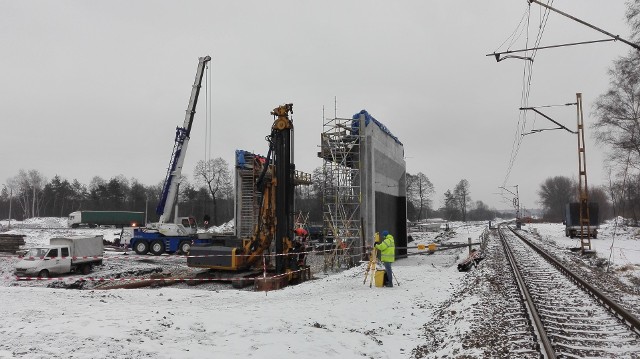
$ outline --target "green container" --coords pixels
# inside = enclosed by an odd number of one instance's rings
[[[87,226],[91,227],[102,226],[131,227],[136,226],[145,226],[145,216],[144,212],[120,211],[77,211],[70,214],[68,220],[68,226],[75,228],[81,226]]]

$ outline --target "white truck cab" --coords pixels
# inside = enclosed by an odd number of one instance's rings
[[[59,274],[71,272],[71,264],[72,260],[69,254],[70,250],[68,246],[43,246],[29,249],[25,256],[15,265],[15,274],[20,277],[26,276],[47,278],[52,274]]]
[[[62,274],[77,271],[87,274],[91,271],[93,265],[101,265],[103,260],[103,255],[104,249],[102,236],[69,236],[71,237],[53,238],[50,239],[50,245],[39,246],[29,249],[25,255],[16,263],[14,268],[16,277],[34,277],[47,278],[55,274]]]
[[[76,211],[71,213],[70,213],[68,217],[67,222],[68,227],[72,227],[74,228],[78,227],[81,223],[81,213],[80,211]]]
[[[175,223],[152,223],[148,224],[147,228],[151,230],[156,231],[165,236],[186,236],[193,235],[197,233],[197,223],[193,217],[178,217]]]

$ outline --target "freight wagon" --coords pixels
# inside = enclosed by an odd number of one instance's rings
[[[74,228],[81,226],[87,226],[92,228],[98,226],[136,227],[145,225],[145,212],[119,211],[76,211],[69,214],[68,221],[68,226]]]
[[[565,211],[565,218],[564,222],[565,226],[565,233],[566,237],[574,238],[580,236],[581,225],[580,224],[580,203],[575,202],[566,204]],[[599,219],[599,210],[598,203],[594,202],[588,202],[589,218],[589,226],[590,232],[588,235],[592,238],[597,238],[598,229],[600,224]],[[583,215],[586,216],[586,207],[583,211]],[[587,227],[585,222],[583,227],[586,231]]]

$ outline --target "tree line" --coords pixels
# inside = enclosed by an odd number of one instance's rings
[[[578,195],[578,185],[575,180],[562,176],[554,176],[546,179],[540,186],[537,193],[544,211],[543,215],[543,219],[550,222],[562,222],[565,218],[565,212],[566,204],[573,202],[579,202]],[[588,188],[589,202],[594,202],[598,203],[599,210],[598,216],[600,221],[604,221],[613,217],[615,212],[612,203],[609,199],[610,195],[605,187],[596,187]]]
[[[0,218],[9,218],[9,201],[12,205],[12,218],[20,220],[33,217],[66,217],[71,212],[81,210],[122,210],[148,212],[150,222],[159,219],[154,210],[158,204],[163,183],[147,186],[133,178],[129,179],[120,174],[107,180],[95,175],[87,186],[76,179],[70,181],[57,175],[48,181],[38,170],[20,171],[17,175],[9,179],[0,192]],[[440,205],[435,208],[434,201],[435,188],[427,176],[420,172],[406,175],[407,216],[410,221],[418,221],[431,218],[440,218],[452,221],[468,221],[491,220],[501,217],[501,213],[489,207],[482,201],[472,201],[469,181],[463,178],[451,189],[444,191]],[[195,168],[193,182],[183,178],[179,190],[179,210],[181,215],[192,215],[199,219],[208,213],[214,226],[230,221],[234,216],[234,194],[230,167],[224,159],[217,158],[209,161],[200,161]],[[610,188],[598,187],[589,189],[590,201],[599,203],[601,220],[607,219],[624,212],[629,214],[628,218],[637,220],[640,213],[636,205],[640,202],[640,193],[632,181],[628,181],[625,188],[612,181]],[[557,176],[546,179],[540,186],[538,193],[544,212],[544,220],[560,223],[564,218],[564,208],[567,203],[577,201],[577,183],[568,177]],[[296,187],[296,211],[308,214],[308,221],[320,224],[323,220],[323,203],[322,192],[325,179],[322,168],[318,167],[312,172],[312,185]]]
[[[407,173],[407,216],[410,221],[418,221],[430,218],[440,218],[451,221],[471,221],[492,220],[501,216],[500,212],[491,208],[480,200],[472,201],[471,197],[470,184],[468,180],[462,179],[454,186],[453,190],[447,189],[443,194],[442,202],[436,209],[432,198],[435,193],[435,188],[427,176],[421,172],[414,175]]]
[[[107,180],[98,176],[93,177],[89,184],[84,184],[75,179],[69,180],[58,175],[49,180],[37,170],[31,170],[20,170],[18,174],[10,178],[0,191],[0,218],[10,218],[21,220],[33,217],[66,217],[72,212],[82,210],[138,211],[147,213],[149,222],[157,221],[159,217],[155,210],[160,200],[163,182],[153,185],[146,185],[134,178],[127,178],[122,175],[115,176]],[[193,182],[184,177],[179,186],[179,212],[180,216],[193,215],[203,219],[205,214],[209,214],[214,225],[222,224],[233,218],[234,206],[232,195],[231,173],[225,159],[217,158],[207,161],[199,161],[194,171]]]
[[[95,175],[87,185],[75,179],[69,180],[57,174],[49,180],[37,170],[31,170],[20,170],[18,174],[10,178],[0,191],[0,218],[9,218],[11,205],[11,218],[19,220],[34,217],[66,217],[72,212],[82,210],[114,210],[147,212],[149,222],[157,221],[159,217],[154,211],[160,200],[163,182],[152,185],[145,185],[135,178],[128,178],[120,174],[109,179]],[[211,225],[220,225],[234,218],[234,198],[232,170],[226,161],[220,157],[207,161],[198,161],[191,180],[185,177],[181,181],[178,194],[180,216],[191,215],[199,220],[207,214],[211,217]],[[443,218],[449,220],[484,220],[496,218],[500,213],[491,209],[481,201],[472,202],[470,196],[470,186],[468,181],[463,179],[451,190],[446,190],[441,206],[434,209],[433,196],[435,192],[434,187],[426,175],[420,172],[414,175],[406,173],[407,213],[409,220],[416,221],[428,218]],[[295,206],[297,211],[308,215],[308,221],[314,223],[323,223],[323,203],[322,192],[327,180],[322,168],[318,167],[312,172],[312,185],[296,187],[296,199]]]

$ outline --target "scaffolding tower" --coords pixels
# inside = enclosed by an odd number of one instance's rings
[[[321,138],[321,150],[319,155],[323,160],[323,170],[324,180],[322,185],[323,197],[323,219],[325,243],[334,243],[333,249],[325,252],[325,269],[344,266],[351,267],[360,260],[363,253],[362,249],[361,190],[360,175],[361,165],[360,156],[361,134],[359,123],[354,123],[361,120],[334,118],[324,120]]]

